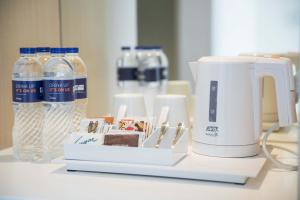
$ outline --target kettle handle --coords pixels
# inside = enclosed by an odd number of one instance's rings
[[[296,119],[295,100],[295,87],[294,78],[292,74],[292,66],[290,60],[278,59],[278,62],[273,59],[267,58],[261,58],[256,62],[254,72],[255,70],[255,76],[257,80],[255,84],[259,85],[260,80],[265,76],[270,76],[274,78],[276,91],[277,106],[279,121],[279,126],[283,127],[288,126],[297,121]],[[259,95],[259,102],[257,102],[259,107],[261,113],[261,95]],[[260,86],[255,88],[261,88]]]

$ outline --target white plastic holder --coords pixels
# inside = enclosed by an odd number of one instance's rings
[[[161,142],[159,148],[155,148],[160,132],[159,128],[154,131],[149,138],[146,139],[141,147],[135,147],[113,146],[101,145],[103,140],[104,134],[85,134],[73,133],[65,140],[64,145],[64,160],[70,160],[95,161],[100,162],[108,162],[125,163],[138,164],[159,165],[170,166],[174,165],[186,156],[188,151],[188,129],[185,129],[183,133],[174,146],[172,148],[172,143],[175,137],[176,133],[176,127],[170,127],[165,134]],[[91,141],[84,144],[76,143],[80,137],[84,137],[84,141]]]

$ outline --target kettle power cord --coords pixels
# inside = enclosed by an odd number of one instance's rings
[[[296,171],[298,170],[298,166],[294,165],[286,164],[278,160],[274,159],[268,150],[266,145],[269,135],[275,131],[273,130],[278,130],[279,126],[279,124],[278,123],[274,123],[271,128],[268,129],[264,135],[262,141],[262,146],[263,152],[264,152],[266,157],[270,160],[271,160],[273,164],[279,168],[288,170],[292,171]]]

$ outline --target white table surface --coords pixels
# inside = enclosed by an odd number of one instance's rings
[[[298,172],[287,171],[278,169],[268,161],[259,175],[256,179],[249,179],[245,185],[240,185],[223,183],[165,178],[98,173],[78,172],[67,172],[62,164],[39,164],[18,162],[14,160],[10,149],[0,151],[0,199],[104,199],[126,199],[130,200],[165,199],[182,199],[186,200],[191,199],[233,199],[254,200],[258,199],[287,200],[297,199],[297,180]],[[273,134],[270,138],[272,144],[297,151],[296,135],[300,129],[295,127],[291,130],[288,130],[288,134],[284,133],[279,133]],[[293,155],[278,149],[273,149],[272,154],[277,156],[282,161],[293,163],[297,163],[297,158]],[[284,140],[284,142],[279,142],[278,140]]]

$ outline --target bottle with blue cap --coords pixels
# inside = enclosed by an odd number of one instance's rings
[[[146,87],[147,88],[158,89],[160,86],[160,74],[161,60],[159,52],[155,49],[156,46],[152,46],[146,45],[148,46],[138,46],[135,48],[139,51],[138,52],[139,70],[139,77],[141,85]]]
[[[74,68],[75,90],[75,109],[73,119],[73,125],[72,132],[78,132],[80,128],[80,123],[82,119],[86,117],[88,99],[87,96],[87,68],[84,62],[79,55],[79,48],[75,47],[71,47],[73,48],[66,48],[66,52],[65,57],[72,65]]]
[[[42,78],[43,72],[42,67],[36,58],[36,48],[20,48],[20,58],[16,62],[13,69],[12,80],[12,101],[14,113],[13,138],[13,149],[14,155],[18,160],[38,162],[42,160],[42,133],[41,133],[43,117],[42,98]]]
[[[118,82],[119,92],[122,93],[136,93],[139,87],[138,72],[138,63],[137,59],[136,54],[129,46],[123,46],[122,48],[121,46],[122,53],[119,59],[117,59],[117,70]]]
[[[160,93],[164,94],[166,93],[166,89],[168,80],[168,72],[169,64],[168,59],[165,53],[162,49],[161,46],[153,46],[152,48],[157,56],[158,56],[159,60],[159,68],[160,86]]]
[[[42,65],[43,65],[48,61],[51,56],[50,55],[50,47],[37,47],[36,50],[37,59],[41,64]]]
[[[139,64],[138,70],[139,72],[139,81],[145,98],[145,102],[147,110],[148,115],[152,117],[153,111],[153,106],[156,95],[160,93],[160,82],[161,80],[160,75],[161,61],[160,54],[152,46],[146,45],[148,46],[142,45],[144,46],[137,46],[136,48],[137,52],[137,56]]]
[[[145,80],[144,72],[145,68],[143,64],[143,63],[146,59],[147,53],[147,48],[144,47],[146,46],[144,46],[139,45],[135,47],[136,57],[138,65],[138,76],[139,86],[141,87],[145,85],[144,78]]]
[[[44,159],[47,161],[62,155],[63,153],[63,141],[67,134],[71,133],[72,129],[72,123],[74,111],[74,101],[75,97],[74,92],[74,70],[72,64],[64,57],[66,49],[64,48],[51,48],[51,58],[44,64],[43,71],[43,75],[44,99],[43,103],[44,111],[44,119],[42,135],[43,135],[43,141]]]

